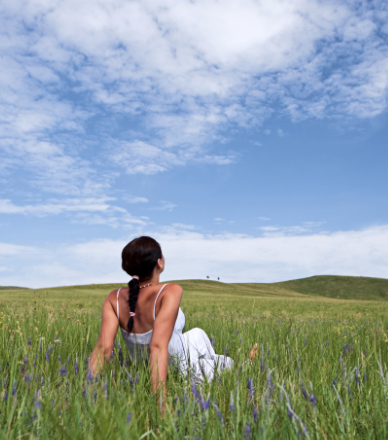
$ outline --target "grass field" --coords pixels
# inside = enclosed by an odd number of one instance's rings
[[[119,285],[78,286],[35,290],[0,290],[0,438],[88,438],[92,439],[147,438],[247,439],[252,438],[388,438],[388,300],[388,280],[368,278],[333,277],[313,277],[307,279],[271,284],[226,284],[209,281],[179,281],[184,290],[182,308],[186,316],[186,329],[201,327],[214,338],[216,353],[226,353],[236,361],[234,370],[223,374],[210,384],[205,383],[193,390],[191,383],[173,370],[169,371],[168,390],[170,411],[161,420],[157,402],[150,389],[148,369],[144,366],[130,363],[120,334],[110,361],[101,376],[92,379],[88,374],[88,359],[98,336],[101,306],[106,294]],[[247,363],[249,349],[257,341],[260,350],[255,362]]]

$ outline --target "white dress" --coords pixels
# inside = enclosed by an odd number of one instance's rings
[[[216,371],[222,371],[233,366],[233,360],[226,356],[216,354],[208,337],[202,329],[195,328],[183,333],[185,325],[185,317],[180,307],[178,314],[170,341],[168,345],[169,359],[169,364],[175,364],[184,375],[191,373],[192,379],[199,380],[204,380],[205,376],[208,381],[212,380]],[[139,359],[141,360],[148,356],[149,346],[152,336],[152,329],[148,332],[140,334],[130,333],[120,327],[130,355],[132,360]],[[155,320],[155,309],[157,300],[164,287],[168,284],[164,284],[158,293],[155,300],[153,315]],[[119,320],[119,295],[121,288],[117,293],[117,316]]]

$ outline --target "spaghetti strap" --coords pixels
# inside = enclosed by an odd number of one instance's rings
[[[120,288],[117,293],[117,317],[119,321],[119,295],[121,288]]]
[[[154,306],[153,317],[155,321],[156,318],[155,313],[156,307],[156,303],[158,298],[160,294],[163,290],[166,285],[167,287],[167,284],[165,284],[165,286],[164,284],[158,293],[155,300]]]

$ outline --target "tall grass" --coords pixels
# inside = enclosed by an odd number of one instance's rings
[[[186,304],[186,330],[201,326],[214,340],[216,352],[222,354],[226,351],[235,361],[235,369],[218,375],[212,383],[195,384],[171,368],[168,380],[168,405],[164,419],[160,417],[158,398],[152,396],[147,366],[130,363],[122,338],[118,335],[113,353],[102,374],[95,378],[88,375],[88,361],[99,331],[100,315],[97,309],[85,311],[81,305],[88,300],[80,297],[51,309],[43,299],[15,310],[5,307],[0,316],[0,438],[72,438],[108,439],[127,438],[197,438],[210,439],[289,438],[388,438],[388,377],[386,364],[388,360],[387,319],[355,316],[340,319],[329,314],[311,317],[259,312],[251,305],[240,312],[230,309],[227,302],[220,306],[208,307],[199,312],[195,302]],[[249,350],[256,341],[259,346],[255,362],[247,362]]]

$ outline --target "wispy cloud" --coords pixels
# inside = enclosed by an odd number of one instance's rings
[[[123,208],[112,204],[113,198],[98,199],[88,198],[74,199],[53,200],[49,203],[31,205],[16,205],[8,199],[0,199],[0,214],[15,214],[30,215],[40,217],[44,217],[50,215],[71,214],[71,221],[76,223],[99,224],[114,227],[133,225],[141,225],[143,226],[147,224],[144,217],[134,217]]]
[[[107,171],[96,173],[97,164],[108,157],[113,165],[120,165],[129,173],[153,174],[196,161],[226,165],[236,160],[236,153],[209,151],[210,144],[221,140],[225,128],[261,125],[275,110],[296,120],[308,118],[373,117],[387,108],[388,73],[387,12],[382,1],[358,3],[310,0],[299,0],[285,4],[280,0],[264,3],[249,0],[157,2],[151,0],[100,4],[89,1],[28,2],[15,0],[3,4],[0,12],[2,42],[0,86],[2,90],[0,135],[3,157],[2,166],[9,170],[26,167],[35,174],[32,182],[47,190],[95,195],[106,190],[115,176]],[[117,136],[107,120],[99,126],[99,141],[88,133],[88,122],[103,114],[109,114],[112,121],[117,117],[135,117],[141,122],[143,137],[128,133]],[[99,147],[95,157],[82,158],[82,150]]]
[[[173,203],[168,201],[160,201],[159,204],[159,206],[155,206],[148,209],[155,211],[171,211],[176,207],[178,206]]]

